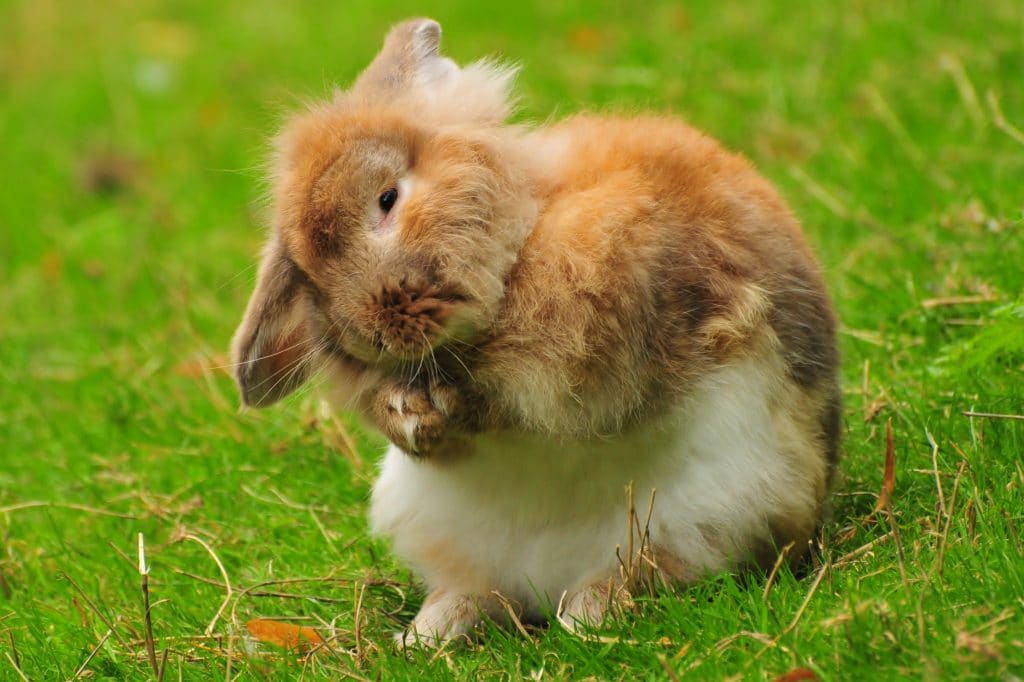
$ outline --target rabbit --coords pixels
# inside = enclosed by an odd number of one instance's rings
[[[748,161],[675,118],[649,114],[609,117],[585,113],[543,126],[509,124],[515,69],[486,59],[461,67],[439,54],[441,27],[428,18],[395,25],[376,57],[350,88],[293,116],[276,139],[270,176],[273,226],[251,299],[231,345],[243,404],[270,406],[315,375],[332,406],[354,410],[390,440],[370,500],[370,525],[423,580],[429,593],[400,642],[435,644],[475,635],[482,620],[558,618],[571,629],[598,625],[611,609],[628,603],[633,549],[660,580],[684,586],[717,571],[772,566],[784,546],[797,558],[813,541],[839,457],[841,410],[835,318],[817,262],[786,203]],[[627,523],[627,489],[632,491],[638,522]]]

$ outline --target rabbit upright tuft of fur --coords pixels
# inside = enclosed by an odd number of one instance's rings
[[[531,619],[555,609],[570,626],[598,623],[629,586],[627,546],[647,552],[642,561],[669,581],[688,583],[717,570],[772,564],[780,548],[792,542],[797,557],[813,538],[837,459],[840,421],[836,324],[818,266],[789,208],[747,161],[680,121],[656,115],[615,116],[579,115],[542,127],[506,124],[514,70],[487,60],[460,67],[439,54],[440,25],[420,18],[393,27],[380,53],[350,89],[295,115],[277,138],[272,173],[273,228],[250,303],[232,344],[243,402],[260,407],[272,404],[318,372],[334,406],[358,411],[390,440],[372,496],[371,525],[424,580],[430,593],[404,637],[407,642],[437,643],[469,634],[484,616],[503,618],[509,602]],[[626,521],[626,489],[631,486],[646,537],[638,541]]]

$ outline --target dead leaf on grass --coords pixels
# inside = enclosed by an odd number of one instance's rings
[[[872,512],[872,515],[884,509],[889,505],[895,486],[895,465],[894,446],[892,426],[892,421],[890,417],[886,424],[886,447],[883,480],[882,487],[876,504]]]
[[[806,668],[796,668],[775,678],[775,682],[814,682],[820,679],[815,672]]]
[[[260,642],[273,645],[284,649],[301,652],[306,652],[324,643],[322,637],[312,628],[266,619],[253,619],[246,624],[246,628],[250,635]]]

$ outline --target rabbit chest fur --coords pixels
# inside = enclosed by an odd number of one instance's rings
[[[834,319],[817,265],[786,205],[749,164],[702,134],[671,118],[578,116],[544,128],[505,125],[512,71],[484,61],[461,68],[438,54],[440,27],[430,20],[412,20],[392,29],[379,56],[349,90],[297,116],[279,137],[273,172],[275,224],[255,290],[233,346],[243,398],[249,405],[270,405],[319,370],[333,404],[358,411],[391,440],[371,500],[371,524],[423,578],[430,592],[403,641],[436,643],[466,634],[486,615],[501,619],[510,604],[534,619],[554,610],[570,626],[601,621],[609,605],[626,598],[635,558],[666,580],[686,583],[717,570],[772,563],[783,545],[795,543],[797,557],[813,538],[837,458],[840,413]],[[642,523],[627,524],[627,487]]]

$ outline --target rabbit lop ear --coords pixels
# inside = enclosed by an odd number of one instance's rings
[[[386,37],[382,50],[361,75],[350,92],[371,100],[392,98],[412,90],[439,85],[451,77],[459,73],[459,69],[453,61],[440,55],[441,25],[432,19],[420,18],[405,21],[393,27]]]
[[[276,238],[267,247],[260,269],[256,288],[250,300],[242,321],[232,340],[232,361],[235,367],[235,376],[245,405],[263,407],[273,404],[299,387],[308,377],[315,348],[309,333],[307,289],[303,284],[305,276],[284,253]]]

